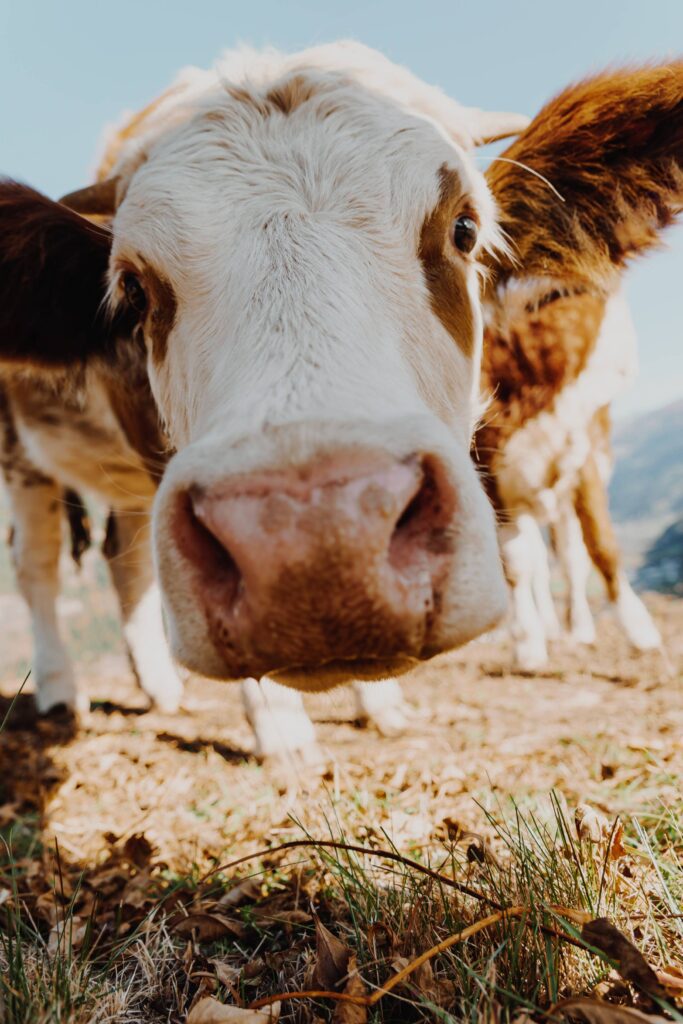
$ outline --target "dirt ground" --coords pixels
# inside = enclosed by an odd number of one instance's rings
[[[174,871],[200,869],[286,835],[294,819],[317,835],[332,825],[358,836],[386,831],[401,849],[419,848],[443,833],[445,819],[456,820],[464,828],[481,829],[484,812],[513,797],[519,805],[542,809],[553,789],[570,807],[583,800],[610,814],[656,821],[663,807],[679,800],[683,770],[683,602],[655,596],[647,599],[665,638],[666,654],[633,655],[607,612],[599,617],[597,648],[573,650],[561,642],[554,646],[548,671],[534,677],[511,674],[509,644],[477,642],[403,678],[403,689],[412,710],[412,730],[392,740],[356,726],[348,690],[306,699],[327,762],[320,776],[292,760],[259,766],[250,754],[252,741],[236,687],[197,679],[189,683],[183,711],[173,717],[149,711],[131,676],[118,634],[114,601],[98,553],[90,552],[80,573],[65,565],[66,586],[60,609],[81,682],[91,698],[91,711],[77,731],[60,722],[36,721],[28,695],[19,699],[0,742],[0,827],[14,823],[14,843],[20,843],[21,826],[47,846],[56,837],[63,856],[78,867],[95,867],[116,843],[142,832],[158,856]],[[30,664],[28,618],[5,565],[0,573],[0,616],[3,628],[0,721]]]
[[[69,719],[37,719],[28,684],[12,706],[31,659],[28,613],[15,592],[6,552],[0,553],[0,726],[0,812],[0,1019],[16,1024],[186,1023],[203,997],[246,1007],[251,999],[309,987],[312,967],[320,958],[317,913],[357,951],[364,984],[380,985],[426,947],[478,919],[481,895],[468,907],[419,888],[421,875],[385,866],[348,874],[347,862],[336,869],[309,848],[260,856],[234,871],[233,860],[302,836],[359,843],[436,866],[451,862],[452,876],[484,888],[505,906],[521,902],[547,930],[549,907],[560,904],[600,915],[606,907],[655,965],[683,973],[679,900],[683,799],[683,600],[647,597],[664,637],[666,652],[634,656],[608,614],[598,614],[598,645],[590,650],[555,644],[547,672],[532,677],[511,673],[509,642],[476,642],[401,679],[412,723],[405,735],[390,740],[355,724],[350,691],[306,698],[324,756],[320,772],[291,759],[258,765],[237,687],[198,679],[189,682],[182,711],[174,716],[148,711],[127,664],[105,567],[96,550],[89,551],[79,572],[65,557],[59,615],[92,708],[77,727]],[[500,931],[439,964],[371,1019],[381,1022],[431,1020],[515,1021],[520,1007],[542,1013],[563,994],[596,993],[610,980],[588,958],[569,957],[561,941],[551,954],[542,932],[519,922],[520,933]],[[505,850],[498,823],[518,820],[548,825],[546,853],[529,834],[515,854]],[[570,840],[577,803],[606,815],[598,845]],[[287,1002],[281,1024],[348,1021],[323,1001],[314,1006]],[[377,926],[393,936],[390,948],[377,956]],[[233,887],[254,905],[233,909]],[[606,994],[622,1000],[623,983]],[[254,877],[236,885],[237,876],[254,871]]]

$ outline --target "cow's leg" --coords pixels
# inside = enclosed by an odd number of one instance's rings
[[[259,759],[296,753],[302,756],[304,761],[312,763],[320,761],[320,753],[317,745],[314,726],[305,709],[301,693],[295,690],[276,683],[264,676],[260,681],[250,677],[242,681],[241,690],[244,709],[255,736],[255,754]]]
[[[540,528],[538,522],[534,520],[533,525],[529,524],[527,528],[530,553],[532,560],[532,579],[531,583],[533,596],[544,631],[547,640],[557,640],[561,633],[561,629],[551,589],[551,578],[548,549]]]
[[[172,712],[177,711],[182,697],[183,685],[170,654],[165,634],[159,590],[155,578],[152,557],[149,516],[146,510],[124,511],[111,512],[108,520],[104,549],[120,605],[124,635],[133,667],[142,690],[161,711]]]
[[[587,595],[587,588],[591,565],[582,534],[581,525],[575,513],[572,501],[562,506],[559,510],[558,516],[553,528],[553,536],[555,548],[567,589],[567,613],[570,638],[577,643],[586,644],[594,644],[596,635],[594,622]]]
[[[355,681],[352,686],[356,704],[356,717],[363,724],[374,725],[382,736],[389,737],[397,736],[405,732],[408,726],[407,710],[399,682],[393,678],[380,681],[372,682]]]
[[[603,577],[616,616],[632,645],[639,650],[649,650],[661,647],[661,636],[644,604],[632,589],[622,568],[620,554],[609,511],[606,491],[594,458],[590,456],[582,468],[575,500],[576,513],[579,519],[585,544],[592,561]]]
[[[547,663],[547,651],[545,630],[534,599],[533,588],[534,569],[537,557],[537,524],[531,515],[526,513],[517,517],[513,522],[503,525],[500,532],[500,543],[511,594],[512,633],[516,666],[525,671],[535,671]]]
[[[41,473],[14,471],[5,475],[12,517],[11,550],[19,590],[29,606],[33,639],[32,679],[34,684],[36,705],[41,714],[61,704],[75,710],[86,710],[88,706],[86,695],[79,695],[72,666],[60,634],[56,607],[59,590],[59,563],[62,540],[63,509],[61,487]]]

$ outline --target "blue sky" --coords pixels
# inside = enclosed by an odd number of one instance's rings
[[[683,54],[683,0],[485,0],[349,0],[331,3],[324,0],[115,0],[109,4],[90,0],[0,0],[0,170],[55,196],[87,182],[103,126],[127,108],[138,108],[162,89],[183,64],[209,65],[222,50],[242,41],[257,45],[272,44],[287,50],[351,36],[377,48],[467,104],[535,113],[544,101],[573,78],[612,62]],[[630,271],[626,282],[640,339],[641,374],[634,390],[617,404],[620,414],[652,408],[683,396],[683,227],[668,234],[668,249],[645,259]]]

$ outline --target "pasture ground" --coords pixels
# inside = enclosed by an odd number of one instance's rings
[[[370,1021],[541,1019],[560,1000],[581,994],[605,998],[610,1006],[582,1010],[585,1020],[626,1020],[624,1005],[660,1013],[663,999],[673,1008],[683,987],[683,602],[654,597],[649,602],[665,637],[667,655],[633,656],[607,615],[599,618],[599,646],[586,651],[556,644],[548,671],[533,678],[510,673],[508,645],[478,642],[403,679],[414,727],[406,736],[386,740],[355,725],[348,692],[307,699],[326,762],[320,774],[295,761],[259,766],[250,755],[251,739],[236,688],[206,681],[190,681],[184,710],[174,717],[146,711],[123,654],[104,566],[91,551],[79,576],[69,567],[60,611],[92,708],[78,730],[67,720],[36,720],[26,693],[9,709],[30,660],[27,618],[5,561],[0,566],[0,721],[10,712],[0,740],[0,1016],[2,1024],[141,1022],[223,1021],[221,1008],[203,998],[245,1007],[258,998],[309,988],[372,994],[431,946],[505,907],[523,908],[440,952],[369,1007],[323,998],[282,1001],[281,1020],[360,1024]],[[603,954],[584,952],[554,931],[578,941],[583,921],[608,915],[661,974],[660,987],[631,975],[620,952],[595,939]],[[375,856],[324,848],[312,840],[331,840],[375,850]],[[309,840],[312,845],[275,851],[288,840]],[[222,866],[262,851],[238,866]],[[429,864],[439,878],[421,872]]]

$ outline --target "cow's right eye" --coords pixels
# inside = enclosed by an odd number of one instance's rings
[[[144,289],[139,279],[134,273],[129,272],[124,275],[122,282],[125,295],[128,303],[136,312],[141,313],[145,311],[147,304],[147,297]]]

